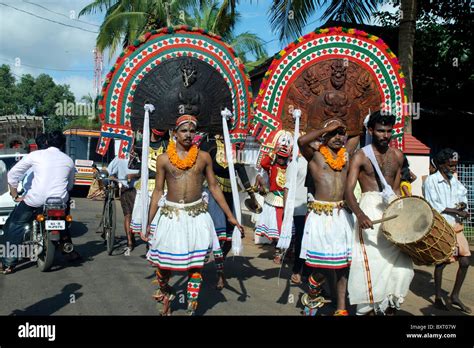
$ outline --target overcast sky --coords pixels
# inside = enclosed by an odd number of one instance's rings
[[[29,73],[34,76],[44,73],[51,75],[57,84],[69,84],[77,100],[89,93],[94,95],[93,85],[94,69],[93,51],[98,28],[103,18],[103,14],[84,16],[77,20],[77,13],[93,0],[0,0],[0,64],[9,64],[17,79],[23,74]],[[250,31],[258,34],[267,43],[265,46],[269,55],[273,55],[285,46],[277,40],[271,31],[267,15],[271,0],[241,0],[237,9],[241,14],[241,19],[237,26],[236,32]],[[119,52],[112,61],[108,61],[108,51],[104,55],[104,67],[102,75],[107,74]],[[310,31],[322,24],[317,20],[319,14],[308,20],[309,25],[305,29]],[[70,26],[61,25],[53,22],[59,22]]]

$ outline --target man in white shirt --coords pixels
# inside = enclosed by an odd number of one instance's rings
[[[124,216],[124,227],[128,242],[128,250],[131,251],[135,248],[135,241],[130,229],[131,217],[136,196],[136,191],[133,185],[133,178],[139,178],[139,170],[132,170],[128,168],[128,159],[120,159],[117,155],[108,166],[107,171],[110,175],[116,177],[121,185],[121,191],[120,200]]]
[[[66,203],[69,198],[68,191],[71,190],[74,184],[74,164],[71,158],[59,150],[64,147],[65,141],[64,135],[59,131],[55,131],[48,135],[48,142],[49,148],[42,150],[35,151],[22,158],[8,173],[8,181],[11,196],[19,203],[10,215],[5,224],[2,244],[18,245],[22,243],[24,231],[24,225],[31,222],[36,214],[42,207],[48,197],[60,197]],[[32,168],[34,175],[31,188],[24,197],[19,197],[17,190],[18,184],[30,168]],[[12,273],[16,264],[18,261],[18,257],[2,257],[3,270],[5,274]],[[66,243],[71,242],[70,235],[61,236],[61,242]],[[78,259],[79,255],[75,251],[73,259]]]
[[[471,253],[469,249],[469,245],[464,235],[461,220],[469,217],[467,206],[467,189],[454,175],[458,161],[457,153],[453,150],[448,148],[442,150],[436,155],[435,160],[438,171],[427,178],[424,183],[424,192],[426,200],[431,204],[433,208],[439,212],[456,231],[457,249],[457,253],[456,258],[447,262],[459,261],[459,267],[451,296],[451,302],[452,306],[468,314],[472,312],[470,308],[465,305],[460,301],[459,294],[469,266]],[[440,309],[448,310],[442,299],[441,295],[442,273],[447,263],[436,265],[434,276],[435,286],[435,306]]]

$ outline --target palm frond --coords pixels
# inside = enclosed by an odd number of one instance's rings
[[[244,32],[234,37],[228,42],[230,46],[232,46],[238,56],[245,62],[246,60],[246,55],[249,53],[253,54],[257,60],[267,56],[263,40],[255,34],[248,32]]]
[[[212,32],[218,32],[222,33],[226,32],[230,32],[234,29],[237,19],[235,8],[235,0],[224,0],[217,13],[216,18],[214,24],[212,28]]]
[[[121,0],[95,0],[90,4],[84,7],[79,13],[78,17],[80,17],[84,15],[93,14],[99,12],[105,11],[118,3]]]
[[[321,17],[322,20],[332,20],[349,22],[356,23],[363,23],[369,20],[372,14],[376,12],[379,5],[383,4],[384,0],[331,0],[331,2]]]
[[[295,39],[303,34],[303,30],[309,17],[314,14],[318,6],[321,6],[321,0],[275,0],[268,12],[270,19],[271,28],[274,33],[277,33],[280,41],[287,40],[291,40]]]

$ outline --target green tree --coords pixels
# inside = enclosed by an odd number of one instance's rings
[[[235,50],[236,54],[242,61],[245,64],[249,62],[248,53],[253,54],[258,61],[267,57],[263,40],[253,33],[247,31],[237,35],[233,34],[235,26],[241,18],[239,13],[231,6],[231,2],[225,0],[221,5],[215,0],[203,0],[199,6],[194,5],[186,10],[193,15],[186,15],[186,24],[204,29],[217,35],[221,36],[223,41],[227,43]]]
[[[52,78],[52,77],[46,74],[40,74],[36,79],[32,89],[32,93],[34,100],[34,104],[33,115],[50,117],[56,114],[56,105],[59,103],[75,103],[75,98],[68,85],[57,85]],[[22,103],[21,99],[18,103]]]
[[[272,29],[279,37],[280,41],[291,41],[304,34],[304,29],[307,24],[308,19],[317,12],[325,9],[323,13],[320,17],[320,20],[326,20],[343,21],[353,23],[363,23],[371,18],[372,15],[384,1],[382,0],[274,0],[272,5],[268,12]]]
[[[36,99],[34,93],[31,92],[34,91],[36,82],[34,77],[30,74],[26,74],[21,77],[20,82],[16,85],[15,92],[15,99],[18,104],[19,113],[29,115],[35,115]]]
[[[414,57],[413,53],[414,49],[416,27],[417,5],[417,0],[400,0],[400,18],[398,42],[398,57],[400,61],[400,64],[405,75],[407,99],[409,103],[413,102],[413,67]],[[405,130],[408,134],[412,133],[411,117],[406,118]]]
[[[31,74],[26,74],[21,77],[19,82],[15,84],[15,79],[8,65],[2,65],[0,68],[0,115],[19,114],[42,116],[46,119],[45,126],[47,131],[58,129],[61,130],[66,123],[65,117],[61,115],[56,115],[56,107],[57,103],[65,103],[74,102],[75,98],[68,85],[59,85],[55,83],[51,76],[45,74],[41,74],[35,78]]]
[[[127,0],[117,0],[113,1],[101,0],[96,0],[81,10],[79,16],[105,11],[106,15],[100,29],[96,42],[97,48],[102,51],[109,47],[109,58],[120,48],[124,48],[130,44],[143,33],[166,26],[185,24],[205,29],[215,34],[222,36],[224,41],[231,45],[244,63],[248,61],[247,54],[251,53],[258,59],[266,56],[262,40],[256,34],[245,32],[238,35],[232,34],[236,23],[240,17],[236,9],[236,0],[225,0],[220,3],[216,0],[146,0],[134,2]]]
[[[459,108],[472,109],[468,92],[472,90],[474,79],[473,71],[474,63],[472,56],[472,42],[473,16],[469,2],[453,0],[433,0],[427,1],[405,0],[392,0],[393,6],[400,8],[401,12],[395,15],[383,11],[376,14],[382,25],[387,26],[399,27],[399,42],[398,55],[406,77],[408,100],[418,102],[426,106],[430,105],[439,107],[443,104],[455,105]],[[406,132],[411,133],[411,119],[407,119]]]
[[[184,9],[199,0],[143,0],[139,1],[123,0],[96,0],[79,11],[79,17],[86,15],[105,11],[105,17],[103,22],[100,27],[96,42],[97,48],[102,52],[108,48],[109,50],[109,59],[118,50],[120,50],[128,46],[144,32],[161,28],[167,26],[181,24],[181,20]]]
[[[18,112],[17,105],[15,101],[14,88],[15,90],[15,78],[11,71],[10,67],[4,64],[0,66],[0,115],[4,115],[15,114]]]

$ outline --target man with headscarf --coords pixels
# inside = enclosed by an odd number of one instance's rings
[[[153,265],[157,266],[156,276],[160,287],[155,296],[156,301],[163,302],[163,315],[171,315],[170,307],[171,301],[174,297],[174,292],[169,283],[171,271],[187,271],[189,275],[187,290],[188,306],[188,314],[193,315],[196,310],[198,297],[202,281],[201,273],[207,254],[219,244],[212,219],[207,211],[207,203],[203,195],[203,180],[207,180],[209,190],[225,213],[229,222],[238,227],[242,234],[244,229],[237,221],[232,213],[218,184],[212,166],[212,160],[209,154],[200,150],[193,142],[196,131],[197,121],[194,116],[184,115],[177,119],[173,134],[177,141],[171,141],[165,153],[157,158],[156,165],[156,182],[150,204],[147,238],[150,245],[147,258]],[[164,186],[166,182],[167,188],[166,197],[164,193]]]

